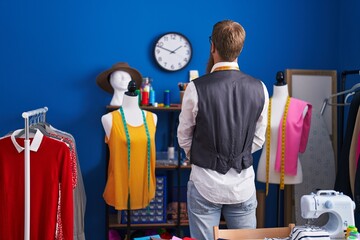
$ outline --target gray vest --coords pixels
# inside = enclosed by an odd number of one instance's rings
[[[262,111],[264,104],[264,91],[260,81],[239,71],[233,70],[228,70],[224,71],[217,71],[199,78],[194,81],[198,96],[198,111],[196,119],[196,126],[194,130],[192,142],[190,159],[191,163],[204,168],[211,169],[223,174],[227,173],[230,168],[234,168],[239,173],[253,164],[251,149],[257,121]]]

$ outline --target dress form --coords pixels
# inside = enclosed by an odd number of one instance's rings
[[[103,195],[105,200],[108,205],[112,206],[117,210],[124,210],[141,209],[147,206],[155,196],[156,179],[155,174],[156,151],[155,140],[156,127],[153,113],[141,109],[138,104],[138,97],[135,92],[136,88],[136,83],[132,80],[129,84],[128,90],[124,95],[123,104],[120,108],[105,115],[101,118],[106,134],[105,141],[109,148],[109,152],[108,177]],[[130,212],[128,212],[128,217],[127,221],[130,222]]]
[[[282,80],[283,76],[277,75],[277,82],[273,88],[273,93],[271,107],[271,119],[267,120],[272,122],[270,122],[271,135],[270,134],[269,173],[269,183],[280,184],[281,173],[276,171],[275,168],[276,155],[277,151],[278,134],[281,120],[283,116],[286,103],[289,95],[288,90],[288,86],[285,81]],[[266,139],[260,158],[257,170],[257,180],[261,182],[266,182],[267,178],[266,169],[267,154],[266,147],[268,143]],[[303,176],[301,163],[298,158],[297,173],[293,176],[285,174],[284,179],[284,184],[300,184],[303,180]],[[307,111],[307,108],[305,108],[303,115],[304,117]]]
[[[138,97],[135,92],[136,86],[134,81],[130,81],[128,85],[129,85],[129,91],[125,92],[124,96],[123,94],[122,106],[127,124],[128,124],[134,127],[139,126],[141,126],[144,122],[143,123],[142,111],[140,107],[139,106]],[[106,134],[107,138],[110,138],[110,136],[112,125],[112,116],[111,112],[102,116],[101,121]],[[153,114],[154,123],[156,126],[157,120],[157,115],[148,111],[145,111],[145,117],[147,113],[152,114]],[[135,87],[131,86],[133,84]]]
[[[127,91],[130,80],[131,82],[131,77],[129,73],[122,71],[118,70],[120,71],[115,71],[110,75],[109,80],[110,84],[114,90],[113,96],[111,100],[110,105],[115,106],[120,106],[122,105],[124,93]]]

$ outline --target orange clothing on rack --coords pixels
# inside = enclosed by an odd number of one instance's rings
[[[109,139],[105,136],[105,142],[108,144],[110,153],[108,169],[108,177],[103,196],[107,204],[112,206],[119,210],[123,210],[128,208],[128,195],[130,190],[130,209],[140,209],[147,206],[155,195],[155,187],[156,183],[155,174],[155,162],[156,158],[155,143],[155,134],[156,128],[153,117],[151,112],[145,111],[150,138],[150,166],[148,166],[147,151],[147,137],[144,124],[135,127],[127,124],[130,140],[130,175],[128,169],[128,150],[127,139],[120,112],[118,110],[112,112],[112,127]],[[148,179],[150,180],[150,184],[148,186]]]

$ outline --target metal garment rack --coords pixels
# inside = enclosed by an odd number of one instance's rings
[[[24,215],[24,240],[29,240],[30,238],[30,148],[29,129],[31,124],[29,122],[29,118],[35,116],[39,116],[39,118],[37,118],[38,124],[39,120],[41,120],[45,121],[45,113],[49,110],[47,109],[49,108],[45,107],[25,112],[22,113],[22,117],[24,118],[25,124],[25,128],[24,151],[24,155],[25,173],[24,171],[25,176],[25,180],[24,184],[25,188]]]
[[[340,129],[339,130],[339,142],[338,147],[339,145],[339,150],[341,150],[343,144],[344,124],[344,110],[345,109],[341,108],[339,110],[339,119],[338,124]],[[341,75],[341,91],[344,91],[346,87],[346,81],[347,75],[360,75],[360,69],[358,70],[347,70],[342,72]],[[340,103],[344,103],[345,97],[346,96],[343,95],[339,96]]]

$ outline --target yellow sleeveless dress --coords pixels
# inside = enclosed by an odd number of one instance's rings
[[[150,138],[150,166],[148,166],[147,153],[147,138],[144,124],[135,127],[127,124],[130,140],[130,175],[128,169],[128,156],[127,143],[125,131],[123,124],[122,117],[119,110],[112,112],[112,127],[109,139],[105,136],[105,142],[108,144],[110,153],[108,169],[108,177],[103,196],[107,204],[118,210],[128,209],[128,195],[130,190],[130,209],[141,209],[146,207],[155,196],[155,188],[156,184],[155,171],[156,152],[155,143],[155,137],[156,127],[154,123],[153,115],[151,112],[145,111]],[[150,184],[147,183],[149,178]]]

